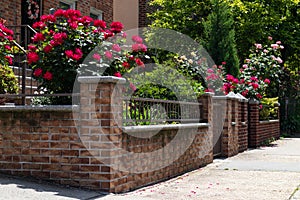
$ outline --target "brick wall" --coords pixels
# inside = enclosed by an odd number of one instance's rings
[[[224,157],[228,157],[236,155],[240,152],[245,151],[248,147],[248,100],[247,100],[235,95],[231,96],[213,96],[214,108],[213,107],[214,112],[213,127],[214,133],[222,131],[222,133],[215,136],[220,140],[220,143],[216,143],[216,147],[214,148],[219,148],[219,150],[215,151],[215,155],[220,155]]]
[[[19,1],[3,0],[1,1],[0,12],[0,18],[2,18],[6,20],[6,25],[14,25],[21,24],[21,4]]]
[[[251,147],[256,147],[260,146],[265,142],[268,140],[273,138],[278,139],[280,135],[280,122],[278,118],[278,120],[262,121],[259,120],[259,102],[253,101],[251,100],[249,103],[249,127],[248,146]]]
[[[103,20],[107,22],[107,23],[111,23],[113,19],[113,0],[88,0],[84,1],[76,1],[76,9],[81,11],[82,15],[86,15],[89,16],[90,14],[90,7],[93,7],[99,10],[103,11]],[[43,7],[43,12],[44,14],[48,14],[50,8],[54,8],[57,9],[59,5],[59,0],[44,0]]]
[[[149,5],[150,0],[139,0],[139,27],[146,27],[151,24],[151,20],[147,17],[147,14],[150,13],[154,12],[157,8],[158,7],[152,6]]]
[[[90,7],[93,7],[99,10],[103,11],[104,17],[103,15],[103,19],[109,24],[113,21],[113,0],[87,0],[85,1],[76,1],[76,9],[80,10],[83,16],[84,15],[90,15]],[[0,13],[0,17],[5,19],[6,21],[7,19],[6,25],[21,25],[21,2],[19,1],[14,1],[5,0],[1,1]],[[46,14],[50,14],[49,13],[50,8],[54,8],[57,9],[59,5],[59,0],[43,0],[42,3],[42,15]]]
[[[117,84],[121,79],[113,77],[105,77],[101,79],[80,79],[81,85],[81,106],[72,111],[72,107],[12,107],[0,108],[0,171],[9,174],[35,177],[74,186],[110,192],[122,192],[163,180],[191,170],[196,169],[213,161],[212,148],[212,132],[208,123],[161,126],[122,127],[122,111],[123,107],[121,99],[122,85]],[[207,96],[207,106],[211,106],[211,96]],[[143,135],[153,134],[154,130],[156,134],[151,137],[136,137]],[[207,117],[212,117],[208,112]],[[210,118],[205,120],[210,122]]]

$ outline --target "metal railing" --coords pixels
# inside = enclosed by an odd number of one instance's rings
[[[31,26],[27,25],[8,25],[7,27],[12,30],[14,31],[14,40],[21,46],[26,50],[28,49],[28,46],[31,42],[31,38],[37,33]]]
[[[143,98],[123,98],[123,126],[136,125],[148,125],[161,124],[184,123],[196,123],[201,122],[202,104],[198,102],[192,102],[178,101],[166,100]]]

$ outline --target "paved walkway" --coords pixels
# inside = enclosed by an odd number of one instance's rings
[[[53,200],[62,199],[125,200],[168,200],[166,199],[179,200],[193,199],[202,200],[240,200],[244,199],[255,200],[300,200],[300,138],[287,138],[274,142],[272,146],[247,151],[236,156],[226,159],[215,159],[213,163],[207,166],[167,181],[127,193],[118,195],[112,194],[105,195],[95,192],[64,187],[43,182],[39,183],[7,176],[0,175],[0,199],[11,200],[28,199],[32,200],[39,199]]]

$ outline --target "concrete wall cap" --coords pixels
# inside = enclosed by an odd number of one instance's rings
[[[82,83],[115,83],[122,84],[126,83],[126,79],[125,78],[121,78],[113,76],[79,76],[78,79],[79,82]]]
[[[190,123],[188,124],[175,124],[157,125],[152,125],[134,126],[126,126],[121,129],[125,132],[125,133],[145,131],[149,131],[164,130],[181,129],[189,129],[202,127],[205,128],[209,127],[211,125],[208,123]]]

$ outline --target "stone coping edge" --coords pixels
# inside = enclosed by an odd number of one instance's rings
[[[271,123],[279,122],[279,119],[274,119],[276,120],[269,120],[259,121],[260,124],[264,124]]]
[[[73,105],[45,105],[41,106],[0,106],[0,112],[7,111],[55,111],[68,112],[75,111],[79,110],[79,106]]]
[[[126,83],[126,79],[113,76],[79,76],[78,79],[79,82],[82,83],[117,83],[122,84]]]
[[[184,129],[201,128],[207,128],[211,125],[208,123],[191,123],[189,124],[175,124],[157,125],[152,125],[134,126],[126,126],[122,128],[123,132],[127,133],[131,133],[143,131],[150,131],[165,130],[180,129]]]

